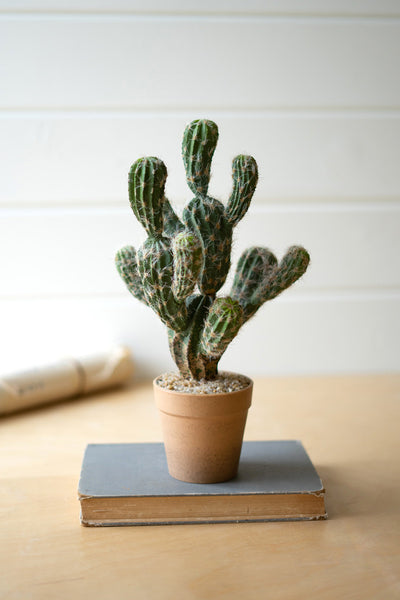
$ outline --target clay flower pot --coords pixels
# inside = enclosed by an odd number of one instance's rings
[[[253,382],[249,379],[249,385],[241,390],[226,393],[196,394],[173,391],[161,387],[153,380],[156,404],[160,412],[169,473],[173,477],[179,480],[195,483],[215,483],[229,480],[236,476],[238,468],[247,413],[251,403]]]

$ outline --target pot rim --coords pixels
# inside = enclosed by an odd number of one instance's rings
[[[235,395],[240,394],[254,386],[253,380],[248,376],[240,373],[228,371],[222,371],[222,373],[237,375],[244,377],[248,380],[248,385],[240,389],[229,392],[223,392],[201,393],[193,393],[189,391],[181,391],[168,389],[161,386],[157,383],[157,379],[163,374],[158,375],[153,381],[153,386],[160,390],[165,394],[188,396],[195,398],[199,398],[203,399],[208,398],[214,398],[219,397],[223,395],[226,396],[231,397]]]

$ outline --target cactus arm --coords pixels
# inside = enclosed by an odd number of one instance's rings
[[[135,215],[139,221],[144,227],[149,235],[158,236],[162,235],[164,222],[163,212],[164,192],[165,184],[167,176],[167,171],[165,165],[160,159],[153,157],[139,158],[132,166],[129,173],[128,182],[130,204]]]
[[[178,233],[185,230],[185,228],[176,214],[171,205],[168,199],[164,196],[163,205],[163,221],[164,219],[163,235],[169,237],[173,237]]]
[[[173,279],[173,258],[168,238],[158,238],[148,237],[139,249],[137,253],[137,258],[138,270],[141,280],[145,298],[148,305],[156,312],[167,327],[171,328],[177,331],[181,331],[187,328],[187,312],[185,302],[178,302],[175,298],[172,291]]]
[[[210,171],[212,158],[218,141],[218,130],[217,126],[214,122],[207,120],[195,120],[186,127],[183,138],[182,149],[182,153],[188,185],[192,192],[197,196],[206,196],[210,177]]]
[[[232,194],[228,202],[226,210],[226,215],[228,222],[235,226],[241,220],[248,210],[251,200],[255,191],[258,180],[258,171],[257,164],[254,158],[250,156],[240,155],[233,160],[232,166],[233,188]]]
[[[310,257],[307,251],[302,246],[291,246],[288,250],[281,261],[278,266],[273,269],[267,283],[264,289],[260,289],[258,294],[255,294],[255,299],[259,299],[263,303],[274,298],[298,280],[306,271],[310,261]]]
[[[145,297],[137,267],[136,252],[133,246],[125,246],[117,252],[115,259],[117,270],[129,290],[134,297],[143,302],[146,303]]]
[[[202,245],[204,260],[198,283],[201,292],[206,295],[214,295],[225,282],[230,266],[230,260],[232,237],[232,227],[226,220],[224,206],[219,201],[208,198],[194,198],[184,210],[182,218],[186,227],[198,237]]]
[[[217,298],[212,305],[205,321],[199,347],[200,353],[213,359],[219,359],[225,351],[227,347],[237,334],[243,322],[243,309],[238,302],[228,297],[224,298]]]
[[[299,246],[292,246],[287,252],[279,264],[274,261],[274,256],[266,249],[264,250],[266,259],[264,269],[264,273],[258,270],[258,265],[255,272],[258,273],[258,282],[254,279],[251,287],[252,293],[248,296],[239,282],[240,276],[240,272],[238,273],[239,279],[234,281],[231,292],[232,296],[240,302],[243,308],[244,314],[244,320],[250,319],[265,302],[273,299],[298,280],[305,272],[308,266],[310,258],[308,252],[303,248]],[[246,256],[246,252],[243,256],[245,262]],[[267,253],[271,254],[269,259]]]
[[[254,297],[265,285],[277,264],[277,260],[274,254],[266,248],[260,247],[251,247],[243,252],[238,262],[230,294],[231,298],[238,301],[242,306],[244,313],[244,320],[249,319],[256,311],[259,307]]]
[[[201,244],[197,237],[190,232],[180,232],[172,239],[172,248],[174,267],[174,274],[172,291],[177,301],[183,301],[193,293],[202,265],[203,261]]]

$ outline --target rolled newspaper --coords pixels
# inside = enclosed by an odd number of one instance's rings
[[[33,406],[82,395],[97,390],[117,385],[126,381],[132,376],[134,369],[132,357],[129,348],[118,346],[109,351],[75,358],[66,358],[45,366],[38,367],[4,376],[0,376],[0,415],[22,410]]]

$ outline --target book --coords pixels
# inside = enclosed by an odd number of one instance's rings
[[[211,484],[196,484],[183,482],[170,477],[163,443],[93,444],[88,445],[84,455],[78,493],[81,509],[81,524],[87,526],[113,526],[169,524],[308,520],[326,519],[323,485],[301,442],[294,440],[277,441],[248,441],[243,444],[238,476],[227,482]]]

